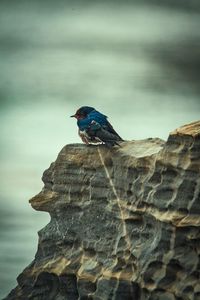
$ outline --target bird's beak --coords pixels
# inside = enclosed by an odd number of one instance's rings
[[[69,117],[76,117],[76,115],[72,115]]]

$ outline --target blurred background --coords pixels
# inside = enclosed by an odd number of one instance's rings
[[[30,207],[28,200],[40,191],[43,185],[41,178],[43,172],[56,158],[59,151],[67,143],[80,142],[75,121],[69,118],[81,105],[93,106],[107,115],[117,132],[125,139],[143,139],[149,137],[167,138],[170,131],[184,124],[200,119],[200,4],[199,0],[183,0],[99,1],[41,1],[33,0],[4,1],[0,0],[0,94],[1,116],[0,163],[1,167],[0,196],[0,297],[5,296],[16,284],[16,276],[33,260],[37,247],[37,231],[49,222],[48,213],[36,212]]]

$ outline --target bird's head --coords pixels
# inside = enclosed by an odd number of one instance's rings
[[[84,107],[79,108],[74,115],[70,116],[73,117],[74,117],[78,120],[86,118],[88,114],[94,110],[96,110],[92,107],[86,106],[82,106]]]

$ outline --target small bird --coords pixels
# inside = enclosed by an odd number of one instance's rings
[[[113,128],[111,124],[108,122],[107,118],[108,117],[103,114],[99,112],[92,107],[87,106],[83,106],[77,110],[75,114],[70,117],[75,117],[77,120],[77,124],[79,129],[78,133],[82,140],[85,144],[102,144],[102,143],[108,146],[120,145],[117,143],[124,140],[117,134],[117,133]]]

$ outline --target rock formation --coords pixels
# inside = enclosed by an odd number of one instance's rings
[[[172,132],[166,142],[159,139],[151,139],[123,142],[120,147],[109,149],[103,145],[97,146],[86,146],[82,144],[73,144],[65,146],[59,154],[57,159],[43,175],[44,187],[42,191],[30,200],[32,207],[37,210],[49,212],[51,218],[50,223],[39,232],[39,241],[38,248],[34,261],[17,277],[18,285],[5,299],[72,300],[83,300],[87,299],[102,300],[126,300],[137,299],[166,300],[183,299],[195,300],[200,299],[200,283],[199,279],[200,267],[199,257],[200,251],[200,121],[182,127]]]

